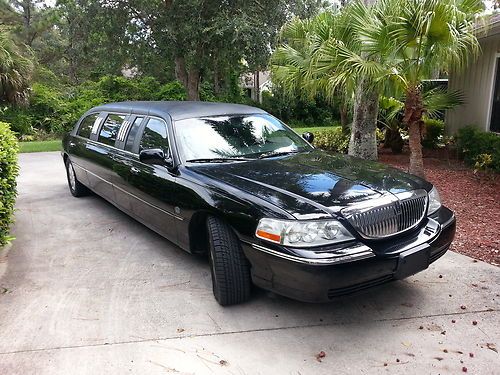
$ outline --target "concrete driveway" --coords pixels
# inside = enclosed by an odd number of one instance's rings
[[[500,269],[464,256],[450,252],[425,272],[404,281],[395,282],[359,295],[342,298],[331,304],[304,304],[257,290],[250,303],[227,308],[220,307],[212,297],[209,269],[205,260],[182,251],[96,196],[77,199],[70,196],[61,159],[58,153],[20,154],[21,172],[14,234],[17,238],[3,267],[8,266],[0,282],[0,374],[162,374],[171,373],[220,374],[351,374],[355,373],[456,374],[466,369],[471,374],[500,374],[500,303]],[[327,355],[323,359],[315,357],[322,351]]]

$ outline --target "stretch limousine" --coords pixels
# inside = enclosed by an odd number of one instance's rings
[[[63,140],[63,156],[71,195],[78,197],[92,191],[188,252],[208,254],[214,296],[221,305],[240,303],[250,299],[252,284],[298,300],[314,302],[329,301],[339,296],[412,275],[425,269],[447,251],[455,235],[455,218],[453,213],[441,204],[437,189],[425,180],[378,163],[325,152],[312,146],[313,136],[310,132],[300,136],[276,118],[260,109],[242,105],[198,102],[124,102],[99,106],[88,111]]]

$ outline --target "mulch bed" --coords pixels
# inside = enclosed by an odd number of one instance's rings
[[[440,194],[443,204],[453,210],[457,218],[457,233],[451,249],[457,252],[489,263],[498,266],[500,265],[500,176],[475,174],[471,168],[464,165],[462,161],[451,159],[424,158],[425,177],[436,186]],[[408,154],[394,155],[387,150],[381,150],[379,156],[380,161],[408,172],[409,158]]]

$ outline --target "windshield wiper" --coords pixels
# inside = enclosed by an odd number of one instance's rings
[[[299,153],[298,149],[293,151],[273,151],[264,153],[260,155],[259,154],[259,159],[261,159],[273,157],[286,155]]]
[[[220,158],[203,158],[186,160],[186,162],[199,163],[211,163],[231,161],[245,161],[256,160],[251,158],[237,157],[222,157]]]

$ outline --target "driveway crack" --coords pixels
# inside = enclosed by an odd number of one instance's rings
[[[336,321],[328,323],[324,323],[300,325],[277,327],[231,331],[194,334],[179,335],[154,338],[148,338],[133,340],[128,340],[113,342],[108,342],[92,344],[72,345],[43,348],[39,348],[0,352],[0,355],[40,352],[56,350],[86,348],[107,346],[135,344],[140,343],[165,341],[169,340],[190,338],[209,337],[227,335],[273,331],[280,331],[306,328],[325,327],[329,327],[337,325],[344,325],[357,324],[362,321]],[[440,314],[430,314],[426,315],[391,318],[375,319],[370,322],[374,323],[392,322],[442,317],[453,316],[461,316],[482,313],[491,313],[500,312],[500,310],[490,308],[481,310],[463,311]]]

